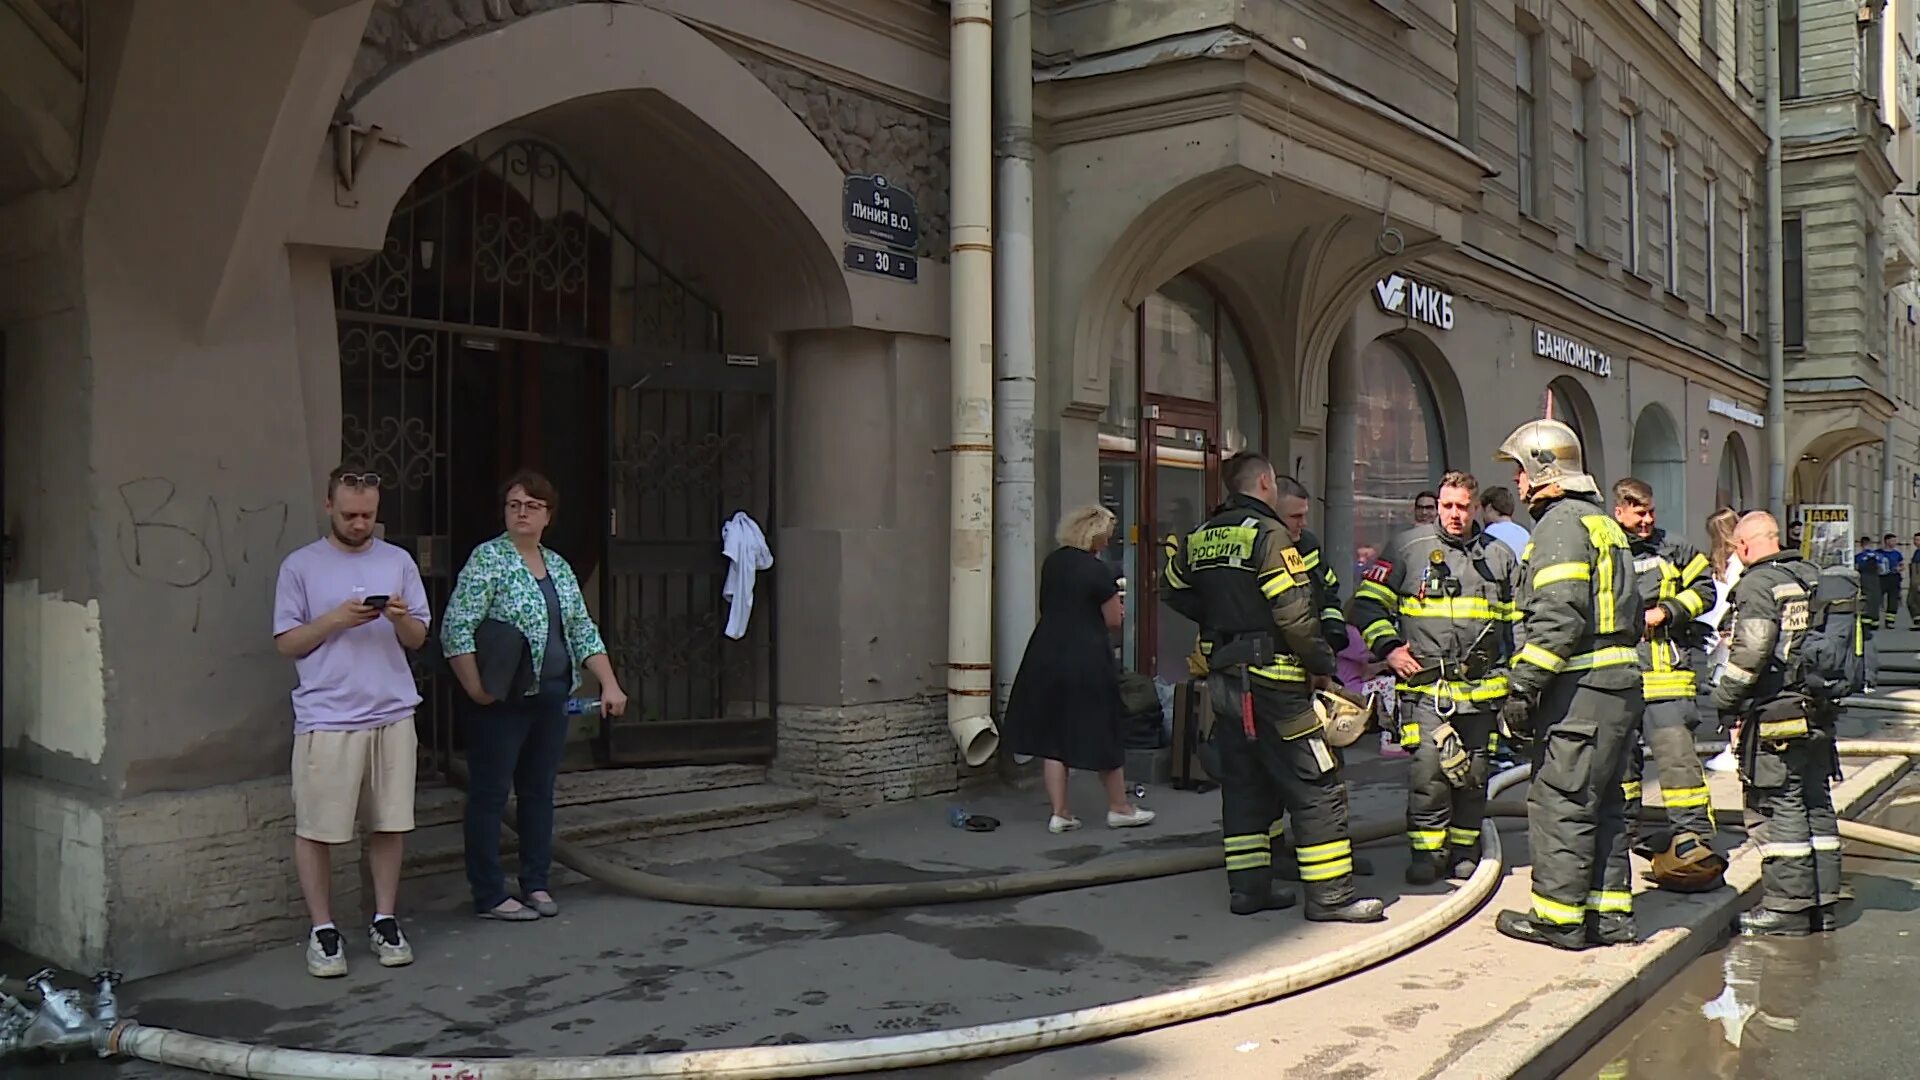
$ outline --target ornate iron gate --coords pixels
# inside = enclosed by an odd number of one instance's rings
[[[393,215],[381,254],[335,273],[342,382],[342,455],[381,474],[386,537],[416,555],[435,613],[442,612],[468,551],[501,529],[496,483],[523,462],[552,472],[566,499],[548,538],[586,581],[600,579],[600,615],[611,658],[635,705],[618,731],[603,725],[593,745],[595,759],[738,758],[771,754],[771,613],[757,617],[755,634],[736,644],[720,635],[719,515],[739,508],[772,531],[772,418],[770,386],[728,394],[700,388],[701,372],[738,370],[722,354],[722,322],[717,309],[642,249],[616,215],[550,144],[523,138],[492,138],[447,154],[418,177]],[[415,661],[429,719],[422,738],[443,768],[458,747],[453,681],[433,659]],[[634,356],[672,378],[635,385]],[[701,752],[677,755],[665,749],[683,743]],[[699,721],[731,728],[702,734]],[[740,720],[766,720],[749,734]]]

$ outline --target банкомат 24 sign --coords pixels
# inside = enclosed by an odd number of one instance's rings
[[[1535,324],[1534,330],[1534,355],[1554,361],[1603,378],[1610,377],[1613,362],[1612,357],[1607,353],[1549,328]]]

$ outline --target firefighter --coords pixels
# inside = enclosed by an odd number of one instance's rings
[[[1726,862],[1711,853],[1710,842],[1717,832],[1706,774],[1694,748],[1697,691],[1695,670],[1706,628],[1695,620],[1714,605],[1718,595],[1707,556],[1687,541],[1658,528],[1655,495],[1647,482],[1629,476],[1613,484],[1613,516],[1629,537],[1645,634],[1639,645],[1644,708],[1640,730],[1629,737],[1623,794],[1627,804],[1629,836],[1633,835],[1640,802],[1646,751],[1651,751],[1658,774],[1669,828],[1649,831],[1643,853],[1657,862],[1651,879],[1662,886],[1685,891],[1705,891],[1721,885]],[[1705,854],[1704,861],[1679,860],[1675,851]]]
[[[1492,745],[1500,705],[1506,695],[1519,568],[1515,553],[1473,524],[1472,510],[1479,483],[1471,474],[1456,471],[1445,474],[1438,490],[1438,521],[1401,532],[1356,585],[1353,619],[1376,658],[1386,660],[1397,675],[1396,689],[1403,704],[1400,744],[1412,752],[1407,813],[1411,858],[1405,878],[1409,884],[1430,885],[1444,876],[1469,877],[1478,861]]]
[[[1747,807],[1762,820],[1762,901],[1742,918],[1742,929],[1751,935],[1802,936],[1813,930],[1832,930],[1840,897],[1841,845],[1828,782],[1837,768],[1832,711],[1809,708],[1801,659],[1820,582],[1819,571],[1795,550],[1781,551],[1779,525],[1769,513],[1753,511],[1742,518],[1734,533],[1734,550],[1745,568],[1732,591],[1733,627],[1726,668],[1713,693],[1713,705],[1723,714],[1737,714],[1741,724],[1738,749]]]
[[[1330,685],[1336,662],[1317,625],[1318,612],[1308,570],[1280,517],[1282,500],[1272,465],[1260,455],[1243,453],[1223,464],[1223,478],[1231,494],[1206,522],[1171,548],[1163,577],[1165,600],[1173,609],[1198,624],[1208,668],[1208,695],[1217,714],[1212,733],[1221,766],[1223,830],[1232,912],[1243,915],[1292,906],[1297,896],[1274,880],[1272,850],[1281,844],[1271,832],[1276,807],[1283,807],[1295,822],[1299,876],[1307,893],[1306,918],[1317,921],[1374,922],[1384,918],[1384,903],[1355,895],[1347,797],[1336,749],[1327,743],[1309,689]]]
[[[1514,430],[1495,455],[1517,463],[1516,483],[1536,522],[1521,570],[1514,657],[1500,722],[1509,737],[1537,737],[1528,802],[1532,881],[1531,911],[1500,911],[1495,926],[1505,936],[1571,950],[1635,940],[1622,778],[1628,738],[1638,724],[1643,704],[1636,647],[1642,625],[1629,542],[1617,522],[1602,509],[1597,484],[1585,471],[1579,438],[1564,422],[1537,419]]]

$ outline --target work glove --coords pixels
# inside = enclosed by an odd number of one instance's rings
[[[1520,693],[1510,693],[1501,706],[1499,716],[1499,727],[1501,734],[1517,754],[1523,753],[1534,743],[1534,702],[1530,696]]]
[[[1439,764],[1444,778],[1454,788],[1464,787],[1469,779],[1471,768],[1471,760],[1456,730],[1447,722],[1442,722],[1433,729],[1432,737],[1439,754]]]

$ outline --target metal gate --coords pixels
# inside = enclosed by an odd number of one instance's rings
[[[551,473],[564,498],[547,542],[571,561],[583,582],[599,580],[599,617],[616,672],[634,702],[625,723],[601,727],[586,748],[593,760],[764,757],[771,753],[771,612],[755,615],[755,634],[736,644],[720,636],[719,515],[742,509],[772,532],[772,420],[770,386],[711,388],[702,372],[740,370],[722,355],[722,321],[718,309],[649,255],[576,170],[547,142],[515,137],[482,139],[442,157],[417,178],[395,211],[380,254],[335,273],[342,388],[342,457],[381,474],[385,538],[415,554],[435,613],[442,612],[471,547],[500,533],[497,483],[525,463]],[[423,742],[443,769],[460,745],[454,682],[430,648],[414,661],[423,696]],[[648,384],[633,367],[637,358],[671,377]],[[762,721],[750,739],[740,722],[748,712]]]

